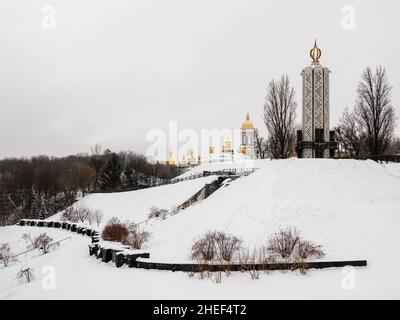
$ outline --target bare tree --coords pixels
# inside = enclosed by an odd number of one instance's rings
[[[374,74],[369,66],[362,75],[362,78],[358,85],[357,92],[357,98],[355,106],[355,112],[363,132],[366,138],[366,144],[369,154],[374,155],[380,155],[384,153],[390,142],[395,126],[395,113],[393,105],[391,103],[391,91],[392,87],[390,86],[387,78],[385,69],[382,67],[377,67]]]
[[[350,157],[358,159],[361,154],[363,143],[365,137],[362,128],[360,124],[357,120],[357,117],[354,111],[349,111],[347,107],[343,113],[340,119],[337,127],[335,128],[336,138],[339,143],[350,155]]]
[[[0,245],[0,262],[2,262],[6,268],[11,262],[12,262],[16,260],[16,259],[14,256],[8,243],[3,243],[1,244]]]
[[[154,206],[150,208],[150,213],[149,211],[148,217],[149,219],[154,218],[159,218],[164,219],[166,216],[168,212],[168,210],[166,209],[158,208]]]
[[[290,85],[288,76],[282,76],[281,80],[279,81],[272,80],[269,84],[266,99],[264,106],[264,121],[269,133],[269,147],[273,157],[277,159],[282,159],[290,157],[294,150],[295,138],[295,121],[296,115],[295,111],[296,107],[296,103],[294,100],[294,89]]]
[[[27,282],[27,283],[31,282],[34,278],[33,273],[33,269],[29,267],[20,270],[17,275],[17,279],[21,282]]]
[[[388,148],[387,153],[394,155],[400,155],[400,138],[398,137],[396,137],[392,139]]]
[[[143,230],[141,230],[137,227],[135,228],[129,228],[131,229],[128,236],[127,237],[124,241],[124,244],[126,244],[130,246],[134,249],[141,249],[144,243],[148,242],[151,238],[151,234],[147,231]]]
[[[75,209],[77,220],[83,223],[88,220],[89,214],[90,214],[90,210],[86,207],[82,205],[80,205],[76,208]]]
[[[263,159],[267,157],[268,149],[268,140],[261,136],[261,135],[258,129],[256,129],[254,130],[255,138],[255,145],[256,153],[260,159]]]
[[[100,209],[95,209],[93,213],[94,219],[97,225],[98,228],[103,218],[103,214]]]
[[[36,248],[43,251],[41,253],[45,254],[49,252],[49,248],[51,243],[53,239],[46,234],[47,233],[42,233],[38,236],[33,239],[33,241],[30,235],[31,234],[28,234],[24,233],[22,237],[28,244],[26,249],[32,249]]]

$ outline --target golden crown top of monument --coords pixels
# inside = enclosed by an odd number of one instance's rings
[[[317,43],[317,42],[315,39],[314,46],[310,51],[310,55],[312,59],[313,63],[319,63],[319,60],[321,56],[321,52],[322,53],[320,48],[318,48]]]

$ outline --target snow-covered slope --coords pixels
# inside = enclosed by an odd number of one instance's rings
[[[201,178],[168,185],[133,191],[113,193],[100,193],[90,194],[74,204],[74,206],[78,206],[83,205],[91,209],[100,209],[104,216],[102,223],[103,226],[111,217],[116,216],[123,220],[132,220],[137,223],[148,219],[149,208],[153,206],[164,209],[170,210],[174,206],[178,206],[202,188],[208,183],[216,179],[215,175],[210,177]],[[60,217],[60,213],[49,218],[50,221]]]
[[[61,250],[69,250],[68,245],[49,255],[45,263],[55,263],[61,271],[61,291],[57,290],[56,297],[72,297],[71,291],[74,287],[79,292],[76,297],[90,297],[90,290],[95,289],[94,297],[134,298],[285,298],[400,298],[400,279],[398,272],[400,257],[397,242],[400,225],[400,176],[396,175],[398,167],[383,165],[370,161],[315,159],[290,159],[255,161],[258,170],[248,176],[242,177],[219,189],[208,198],[162,221],[157,221],[145,227],[153,234],[146,248],[151,253],[151,260],[162,262],[185,262],[189,260],[190,250],[193,240],[209,230],[222,230],[241,237],[245,246],[251,248],[265,244],[268,237],[282,228],[296,227],[305,238],[322,245],[328,260],[367,259],[368,267],[355,270],[356,284],[355,290],[343,290],[342,283],[345,276],[340,269],[314,271],[304,277],[292,274],[275,273],[258,282],[238,274],[224,280],[219,287],[209,282],[186,278],[180,273],[134,270],[125,268],[117,269],[109,264],[105,265],[88,256],[87,249],[80,238],[71,244],[81,251],[78,258],[65,258]],[[107,215],[136,220],[146,214],[150,206],[169,207],[187,199],[204,185],[207,180],[196,179],[167,186],[117,194],[94,194],[83,199],[89,206],[100,207]],[[149,283],[155,281],[175,290],[161,290],[156,293],[150,290],[134,291],[134,284],[119,292],[116,283],[132,283]],[[26,286],[28,291],[18,291],[14,296],[12,287],[0,288],[1,297],[29,297],[29,292],[40,290],[34,284]],[[14,227],[8,227],[0,230],[0,241],[20,236]],[[82,278],[82,284],[73,281],[70,285],[64,277],[68,276]],[[100,293],[108,287],[117,289],[117,294]],[[105,281],[96,281],[94,274],[105,277]],[[41,291],[39,297],[51,297],[49,293]],[[191,170],[209,170],[200,166]],[[2,238],[3,230],[7,230],[7,236]]]
[[[267,237],[282,228],[295,227],[307,238],[324,246],[327,255],[325,259],[354,259],[374,257],[378,250],[384,256],[395,256],[400,260],[400,252],[382,245],[381,241],[390,242],[395,238],[400,226],[400,179],[393,176],[382,166],[372,161],[315,159],[305,160],[290,159],[277,161],[263,161],[256,172],[233,182],[228,186],[219,190],[204,201],[167,220],[154,225],[152,229],[153,238],[149,246],[154,260],[167,261],[187,260],[190,253],[190,246],[194,239],[209,230],[223,230],[241,237],[247,246],[252,247],[265,244]]]
[[[382,166],[386,168],[393,176],[398,177],[400,178],[400,163],[395,163],[391,162],[393,163],[383,163]]]
[[[246,169],[257,168],[265,162],[265,160],[252,160],[244,159],[242,160],[238,159],[234,161],[210,162],[205,161],[198,165],[192,168],[176,178],[184,178],[201,173],[204,171],[211,171],[213,172],[226,169]]]
[[[393,298],[399,297],[398,288],[391,288],[391,283],[380,282],[385,290],[377,290],[376,286],[367,286],[370,273],[365,269],[358,269],[357,274],[356,290],[345,290],[340,286],[344,276],[338,269],[312,271],[306,276],[302,276],[297,273],[285,273],[276,272],[261,275],[259,281],[251,280],[249,275],[245,273],[234,273],[228,277],[223,276],[222,284],[215,284],[208,279],[200,280],[196,277],[189,278],[185,273],[177,272],[162,272],[154,270],[131,269],[126,266],[118,269],[111,263],[106,264],[88,255],[87,245],[90,240],[86,237],[60,229],[11,226],[0,228],[0,242],[10,241],[12,249],[16,252],[25,246],[19,240],[24,232],[29,233],[33,236],[45,231],[55,240],[61,239],[68,236],[72,236],[71,242],[64,242],[55,250],[45,255],[35,252],[29,254],[27,258],[21,257],[18,262],[7,267],[0,266],[0,299],[280,299],[297,298],[301,299],[314,298],[318,299],[329,298],[358,298],[362,297]],[[33,269],[35,279],[30,283],[19,283],[15,277],[20,269],[28,266]]]

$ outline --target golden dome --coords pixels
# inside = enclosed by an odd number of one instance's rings
[[[252,122],[250,120],[250,116],[248,112],[246,115],[246,120],[244,123],[243,121],[242,128],[254,128],[254,126]]]
[[[172,151],[169,151],[168,158],[166,161],[166,164],[169,165],[174,165],[176,164],[174,158],[173,160],[173,155]]]

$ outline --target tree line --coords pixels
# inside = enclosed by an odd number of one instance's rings
[[[352,108],[346,108],[341,115],[338,125],[333,129],[340,148],[338,156],[350,158],[372,158],[384,155],[400,155],[400,138],[394,135],[396,124],[395,108],[392,103],[391,96],[392,87],[389,83],[385,68],[379,66],[373,71],[369,66],[365,69],[358,84],[355,103]],[[268,136],[264,138],[256,131],[255,140],[256,151],[260,158],[267,158],[282,159],[294,156],[296,140],[296,131],[301,127],[296,122],[296,103],[294,99],[294,89],[290,85],[288,76],[283,76],[279,81],[273,80],[268,85],[264,108],[264,122],[268,131]]]
[[[147,187],[164,180],[169,179],[177,175],[176,168],[158,162],[154,163],[149,162],[145,156],[134,152],[128,151],[116,153],[109,150],[102,152],[99,146],[95,146],[90,154],[82,154],[60,157],[37,156],[29,158],[7,158],[0,161],[0,224],[12,223],[21,218],[45,218],[69,206],[79,197],[91,192],[108,192],[139,189]]]

